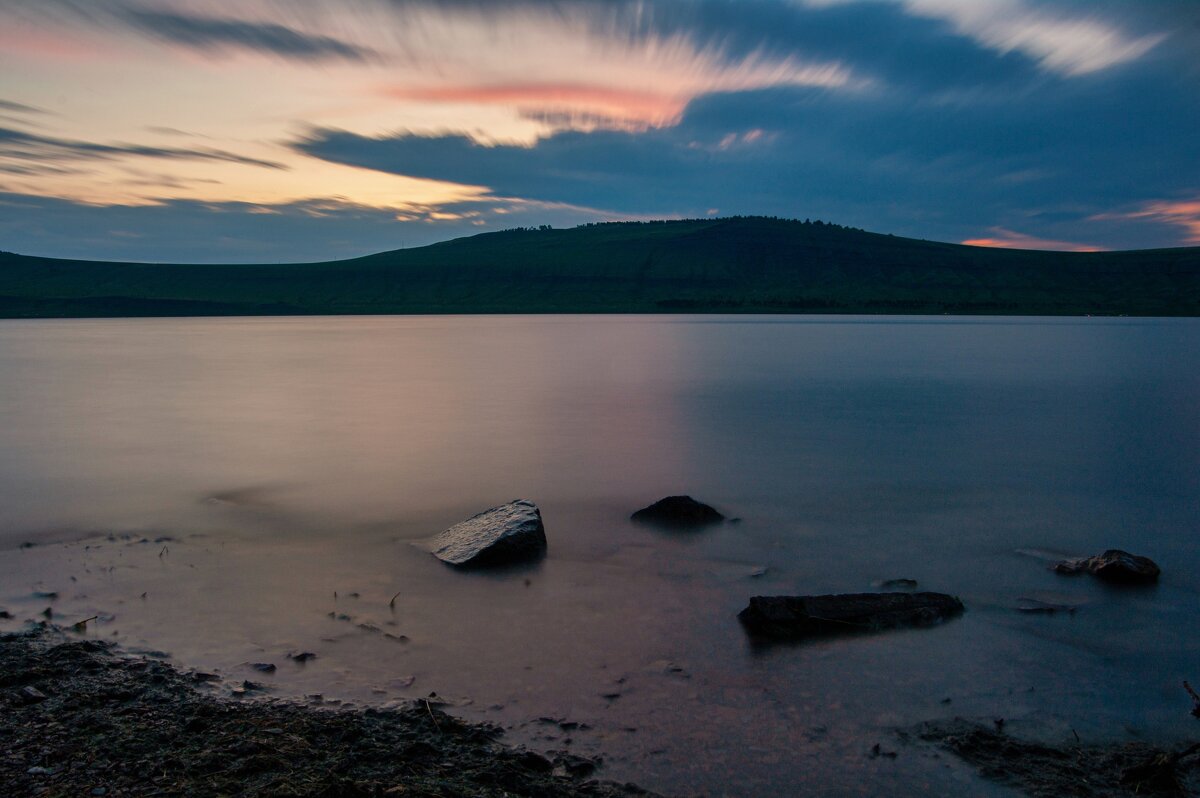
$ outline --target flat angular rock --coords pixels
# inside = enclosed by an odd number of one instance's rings
[[[721,522],[725,517],[712,507],[697,501],[689,496],[669,496],[651,505],[635,512],[630,516],[633,521],[677,528],[697,528]]]
[[[1160,574],[1160,567],[1148,558],[1136,555],[1120,550],[1108,550],[1101,554],[1088,558],[1060,561],[1053,566],[1054,571],[1061,574],[1089,573],[1105,581],[1124,584],[1143,584],[1156,582]]]
[[[26,704],[32,704],[47,700],[48,697],[38,689],[32,686],[25,686],[16,691],[16,697],[19,702]]]
[[[436,535],[428,544],[432,553],[446,563],[461,567],[500,565],[536,559],[545,552],[547,545],[543,524],[539,509],[533,502],[522,499],[482,512]]]
[[[932,625],[961,614],[964,608],[960,600],[945,594],[926,592],[890,592],[805,596],[758,596],[751,598],[748,606],[737,617],[752,635],[780,639],[801,639],[857,631],[873,631],[891,628]]]

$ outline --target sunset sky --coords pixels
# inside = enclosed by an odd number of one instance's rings
[[[1063,249],[1139,248],[1200,245],[1200,2],[1128,0],[405,0],[4,0],[0,7],[0,250],[61,257],[208,262],[318,260],[354,256],[516,226],[744,214],[818,218],[881,232],[986,245]]]

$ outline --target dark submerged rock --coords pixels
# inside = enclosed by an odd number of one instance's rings
[[[636,522],[676,528],[697,528],[721,522],[725,517],[712,507],[697,501],[689,496],[669,496],[633,513],[630,518]]]
[[[932,625],[961,614],[964,608],[960,600],[945,594],[926,592],[915,593],[890,592],[807,596],[758,596],[750,598],[749,605],[737,616],[749,633],[759,637],[779,639],[801,639],[857,631],[873,631],[891,628]]]
[[[1161,572],[1159,566],[1148,558],[1136,555],[1120,550],[1110,549],[1099,555],[1081,559],[1060,561],[1053,566],[1053,570],[1057,573],[1070,575],[1082,573],[1089,573],[1108,582],[1123,584],[1144,584],[1156,582]]]
[[[521,499],[480,513],[439,533],[430,542],[430,549],[435,556],[449,564],[461,567],[500,565],[536,559],[544,554],[547,544],[540,510],[533,502]]]
[[[1077,605],[1047,602],[1032,598],[1022,597],[1017,600],[1016,609],[1020,612],[1030,614],[1054,614],[1060,612],[1064,612],[1070,614],[1074,614],[1078,608]]]
[[[918,581],[910,578],[896,578],[878,581],[874,586],[889,590],[915,590],[918,586]]]

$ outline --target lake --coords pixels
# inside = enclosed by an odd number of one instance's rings
[[[745,795],[1007,794],[949,755],[900,740],[895,731],[938,717],[1004,718],[1012,733],[1058,740],[1074,731],[1088,740],[1171,739],[1196,731],[1182,680],[1200,681],[1200,319],[668,316],[473,316],[0,321],[0,603],[13,629],[48,606],[65,623],[100,614],[87,633],[167,654],[178,664],[269,683],[274,695],[363,706],[439,694],[459,716],[505,724],[511,742],[605,756],[602,776],[676,794]],[[735,617],[751,595],[861,592],[894,577],[962,597],[967,614],[935,628],[762,648],[749,643]],[[550,548],[541,563],[497,573],[455,572],[412,543],[480,511],[518,497],[540,504]],[[1054,558],[1092,554],[1118,547],[1154,558],[1164,570],[1156,588],[1124,590],[1049,572]],[[632,525],[628,514],[664,496],[687,493],[742,521],[689,535]],[[1076,612],[1034,616],[1015,610],[1022,597],[1080,606]],[[250,671],[250,662],[276,662],[273,676]],[[285,657],[299,650],[318,655],[303,666]],[[871,757],[873,744],[898,757]]]

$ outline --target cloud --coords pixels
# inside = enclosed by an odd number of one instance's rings
[[[958,31],[1001,53],[1020,51],[1034,59],[1045,69],[1071,76],[1080,76],[1139,59],[1166,38],[1166,33],[1131,36],[1111,22],[1093,13],[1061,11],[1045,4],[1041,7],[1017,0],[901,0],[909,13],[946,20]]]
[[[255,22],[226,18],[205,17],[161,11],[131,9],[124,12],[123,17],[129,24],[167,42],[204,51],[209,51],[233,48],[274,55],[285,59],[308,62],[315,61],[338,60],[361,62],[378,59],[378,54],[374,51],[327,36],[303,33],[283,25],[269,22]]]
[[[1090,218],[1094,221],[1132,220],[1146,220],[1182,228],[1184,235],[1184,242],[1188,244],[1200,245],[1200,198],[1191,200],[1157,200],[1144,203],[1139,209],[1130,212],[1098,214]]]
[[[0,111],[17,114],[30,114],[39,115],[48,114],[49,112],[43,109],[21,103],[0,99]]]
[[[665,91],[649,89],[636,89],[565,82],[521,82],[485,85],[474,84],[427,87],[396,86],[387,88],[384,93],[392,98],[425,102],[497,105],[517,107],[525,115],[556,113],[588,113],[597,122],[622,123],[641,123],[642,127],[662,125],[677,119],[685,106],[687,98]]]
[[[983,247],[1065,251],[1074,252],[1092,252],[1105,251],[1106,247],[1034,237],[999,227],[993,227],[988,231],[993,235],[983,238],[975,238],[962,241],[963,245]]]
[[[273,205],[249,203],[172,200],[152,205],[118,205],[98,206],[61,199],[0,192],[0,249],[32,255],[86,259],[98,258],[152,262],[231,263],[306,262],[356,257],[381,251],[425,245],[454,237],[520,226],[549,223],[564,226],[612,218],[587,209],[501,198],[436,206],[413,206],[405,212],[373,208],[329,196]]]
[[[784,87],[709,94],[691,100],[676,124],[645,130],[560,130],[526,145],[483,143],[464,133],[366,135],[322,127],[291,143],[294,148],[312,157],[382,172],[489,187],[494,194],[607,209],[615,213],[699,215],[712,206],[727,212],[820,217],[870,229],[951,240],[977,239],[980,231],[998,226],[1049,242],[1083,241],[1113,248],[1147,245],[1146,235],[1088,224],[1092,216],[1129,201],[1131,189],[1152,196],[1178,191],[1180,174],[1168,165],[1200,162],[1200,140],[1164,132],[1200,128],[1200,102],[1186,83],[1172,82],[1149,66],[1106,81],[1044,82],[1023,92],[1018,101],[1005,96],[948,104],[934,100],[915,101],[904,93],[866,96],[811,87]]]
[[[289,168],[281,163],[243,156],[223,150],[208,148],[169,148],[130,144],[105,144],[37,135],[9,128],[0,127],[0,157],[23,162],[48,162],[129,157],[221,161],[265,168],[282,170]]]
[[[1042,2],[1023,0],[889,0],[901,6],[911,16],[941,20],[949,24],[955,31],[998,53],[1023,53],[1045,70],[1074,78],[1137,60],[1168,38],[1169,31],[1153,31],[1143,35],[1131,34],[1112,18],[1096,11],[1098,4],[1081,6],[1068,2]],[[864,4],[865,0],[805,0],[810,7]]]
[[[1200,162],[1200,96],[1197,87],[1200,2],[1186,0],[662,0],[244,0],[11,0],[0,5],[0,41],[39,35],[77,40],[105,56],[86,63],[20,55],[31,76],[0,95],[37,102],[54,97],[52,129],[34,128],[37,117],[13,110],[0,132],[0,186],[111,205],[177,197],[285,202],[330,189],[377,208],[385,228],[389,213],[450,236],[493,213],[448,206],[406,212],[408,200],[462,199],[487,186],[485,203],[523,199],[530,224],[567,206],[632,216],[698,216],[709,210],[821,218],[870,229],[947,240],[1086,242],[1114,248],[1192,241],[1188,214],[1150,206],[1162,197],[1190,197],[1197,187],[1184,166]],[[170,176],[129,179],[121,170],[141,158],[202,160],[154,168],[223,180],[219,191],[185,190]],[[358,218],[349,205],[225,209],[225,217]],[[288,63],[197,64],[190,52],[262,53]],[[169,74],[195,103],[184,105],[174,84],[150,85],[170,56]],[[238,169],[204,160],[279,167],[275,157],[293,168],[288,173]],[[203,205],[172,205],[172,214],[215,215]],[[203,132],[213,139],[186,139],[154,123]],[[45,168],[91,170],[59,180],[36,171]],[[267,139],[293,147],[291,153],[247,143]],[[436,186],[394,178],[394,174],[444,182]],[[173,52],[143,45],[145,38],[170,44]],[[308,64],[336,64],[338,69],[300,69]]]

